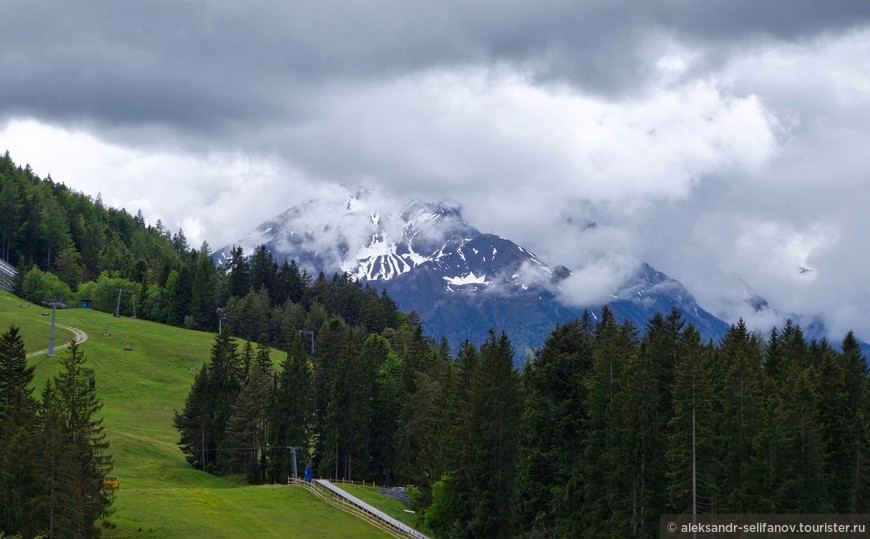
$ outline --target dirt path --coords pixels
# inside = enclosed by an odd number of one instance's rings
[[[56,328],[62,328],[71,331],[73,334],[73,338],[80,344],[88,340],[88,335],[83,331],[77,328],[70,326],[57,323],[55,325]],[[27,354],[27,358],[28,358],[47,353],[49,349],[45,349]],[[55,351],[69,347],[70,343],[69,340],[63,344],[57,345],[54,348]],[[44,323],[49,324],[49,321]]]

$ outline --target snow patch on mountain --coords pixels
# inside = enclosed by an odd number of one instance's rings
[[[486,280],[486,275],[477,276],[471,271],[469,274],[457,277],[450,277],[446,276],[442,277],[449,285],[460,286],[475,284],[483,285],[490,284],[490,282]]]
[[[353,193],[308,200],[263,223],[238,243],[248,255],[259,245],[265,245],[279,264],[291,258],[311,273],[345,272],[361,282],[385,288],[402,309],[418,311],[429,332],[457,344],[468,338],[481,343],[489,327],[504,329],[520,338],[518,347],[538,346],[555,323],[563,323],[581,315],[584,308],[598,309],[606,303],[612,305],[616,312],[643,324],[650,313],[670,310],[674,305],[682,308],[707,336],[719,335],[724,324],[699,308],[693,297],[680,283],[638,261],[625,259],[611,253],[593,258],[574,271],[562,266],[549,266],[529,250],[495,234],[481,232],[464,221],[460,207],[409,199],[399,204],[362,189]],[[214,255],[219,263],[225,263],[232,246],[228,246]]]

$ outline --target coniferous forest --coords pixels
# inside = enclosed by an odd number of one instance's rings
[[[462,343],[454,357],[449,343],[427,337],[416,314],[399,312],[389,296],[342,275],[311,275],[291,261],[278,265],[262,246],[245,258],[237,247],[227,268],[216,268],[207,243],[192,250],[180,230],[175,233],[115,209],[14,165],[8,155],[0,160],[0,254],[18,266],[14,292],[35,302],[47,297],[91,300],[97,309],[215,333],[212,349],[171,421],[179,432],[179,447],[193,467],[217,474],[244,474],[251,483],[286,483],[295,451],[300,469],[311,464],[317,476],[372,481],[386,485],[410,485],[412,506],[438,537],[655,537],[661,513],[847,513],[870,513],[870,386],[866,361],[852,332],[837,343],[806,339],[799,325],[789,322],[762,335],[737,322],[720,342],[704,342],[677,310],[653,316],[643,328],[616,319],[607,308],[556,328],[520,371],[513,368],[515,352],[507,335],[491,332],[484,344]],[[76,346],[65,355],[62,373],[42,390],[40,402],[29,388],[33,375],[14,327],[0,337],[0,532],[30,535],[62,527],[72,532],[53,535],[94,535],[94,521],[107,513],[111,499],[94,479],[111,470],[89,373]],[[281,349],[282,361],[273,366],[271,348]]]
[[[85,358],[75,341],[60,358],[61,372],[43,387],[40,402],[30,388],[35,368],[27,366],[24,344],[16,327],[12,326],[0,336],[0,532],[28,537],[96,537],[101,533],[96,520],[109,514],[113,496],[112,491],[105,488],[104,481],[112,469],[112,458],[109,454],[101,419],[97,415],[102,406],[95,393],[93,371],[85,365]]]

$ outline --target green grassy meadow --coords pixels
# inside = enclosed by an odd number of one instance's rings
[[[196,371],[208,360],[214,335],[128,318],[115,319],[110,314],[78,309],[57,311],[57,323],[75,327],[86,332],[89,338],[80,348],[95,371],[97,393],[103,404],[102,413],[115,464],[113,475],[121,481],[104,537],[336,537],[387,537],[383,532],[322,502],[303,489],[285,486],[249,486],[240,477],[217,477],[191,469],[176,444],[179,435],[172,426],[173,410],[182,408]],[[20,328],[29,353],[47,349],[49,328],[41,306],[22,307],[23,301],[7,292],[0,292],[0,332],[13,323]],[[40,354],[28,359],[36,367],[35,388],[38,395],[46,381],[58,371],[57,358],[68,352],[59,349],[53,359]],[[58,327],[56,335],[56,347],[68,341],[73,333]],[[273,350],[273,362],[278,363],[284,355]]]

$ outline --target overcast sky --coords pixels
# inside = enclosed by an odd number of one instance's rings
[[[267,218],[336,184],[369,186],[388,198],[414,197],[458,203],[472,226],[516,240],[551,265],[564,264],[577,272],[578,293],[606,290],[644,260],[687,285],[704,307],[732,322],[742,315],[761,327],[772,319],[756,315],[738,301],[744,285],[767,299],[779,312],[821,316],[837,340],[850,328],[870,339],[870,253],[867,241],[870,223],[870,3],[855,1],[569,1],[315,2],[282,1],[18,2],[4,1],[0,53],[0,151],[8,149],[16,162],[110,204],[184,230],[194,246],[206,239],[214,248],[236,241]]]

